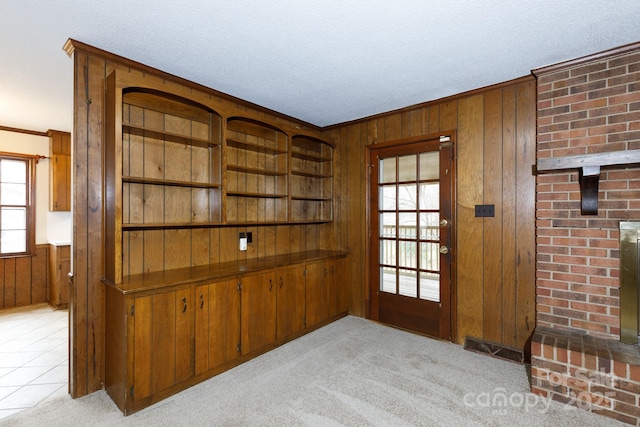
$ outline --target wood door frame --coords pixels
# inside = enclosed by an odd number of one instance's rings
[[[405,138],[365,146],[366,187],[365,202],[365,210],[366,232],[365,239],[367,243],[371,237],[371,193],[370,176],[372,168],[372,150],[405,145],[442,137],[449,137],[452,145],[451,198],[451,218],[452,224],[451,245],[454,250],[451,257],[450,272],[450,306],[450,318],[451,342],[458,342],[457,321],[457,286],[457,273],[455,251],[455,246],[457,242],[457,225],[456,221],[457,215],[457,154],[456,133],[455,129],[444,132],[440,132]],[[365,318],[375,320],[372,316],[372,293],[371,266],[372,262],[370,245],[365,243],[365,258],[366,262],[365,269]]]

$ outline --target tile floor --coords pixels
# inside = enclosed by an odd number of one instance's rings
[[[0,419],[15,413],[68,393],[68,310],[52,310],[46,303],[24,307],[0,310]]]

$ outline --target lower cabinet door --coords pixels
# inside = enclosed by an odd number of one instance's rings
[[[133,352],[133,387],[131,391],[134,401],[138,401],[170,387],[189,378],[194,374],[192,349],[193,335],[193,318],[191,312],[194,308],[191,288],[187,288],[135,298],[132,318],[134,323]]]
[[[328,316],[332,317],[349,311],[349,301],[348,286],[346,282],[347,268],[346,258],[338,258],[328,262],[328,267],[329,273],[327,283],[329,292],[328,305],[329,311]]]
[[[243,277],[241,281],[241,354],[244,355],[276,341],[276,300],[277,288],[275,274],[274,270],[266,273]]]
[[[306,264],[306,290],[305,294],[306,308],[306,326],[311,327],[318,323],[327,319],[329,315],[329,296],[330,266],[330,261],[323,261]]]
[[[238,279],[232,279],[224,281],[197,286],[195,290],[195,303],[196,307],[195,326],[195,371],[196,375],[235,359],[238,355],[240,340],[240,295],[238,287]]]
[[[292,266],[278,269],[276,273],[277,295],[277,337],[278,339],[291,335],[304,329],[305,325],[305,287],[304,264],[300,264]]]

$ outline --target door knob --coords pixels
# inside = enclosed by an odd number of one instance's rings
[[[440,226],[443,227],[445,227],[449,225],[449,221],[446,219],[442,219],[440,222]]]
[[[447,254],[449,252],[449,248],[446,246],[442,245],[441,247],[440,245],[439,252],[442,254]]]

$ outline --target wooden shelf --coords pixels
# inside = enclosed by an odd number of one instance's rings
[[[222,225],[220,222],[210,222],[188,223],[168,223],[165,222],[161,223],[122,223],[122,230],[143,230],[174,229],[197,228],[207,228],[216,227]]]
[[[298,152],[294,151],[292,151],[292,157],[297,158],[304,160],[307,160],[319,162],[329,162],[333,160],[329,157],[324,156]]]
[[[597,153],[573,156],[538,159],[536,168],[538,172],[547,172],[551,171],[575,169],[586,167],[592,167],[597,166],[601,167],[606,166],[640,164],[640,150],[626,150],[622,151],[603,153]]]
[[[303,171],[293,170],[291,175],[308,177],[315,178],[330,178],[333,176],[330,174],[316,173]]]
[[[154,178],[150,178],[127,176],[123,176],[122,179],[123,182],[143,184],[159,185],[168,186],[190,187],[199,188],[221,188],[221,184],[213,184],[196,182],[184,181],[167,180]]]
[[[125,133],[169,141],[189,145],[199,146],[206,148],[219,146],[219,144],[212,143],[210,140],[187,136],[165,131],[160,131],[156,129],[149,128],[142,126],[136,126],[128,124],[123,124],[123,132]]]
[[[259,175],[270,176],[283,176],[287,175],[287,172],[282,172],[271,170],[256,168],[247,167],[236,165],[227,165],[227,170],[230,171],[241,172]]]
[[[287,194],[278,194],[256,193],[248,192],[232,191],[227,191],[227,195],[230,196],[244,197],[255,198],[288,198]]]
[[[265,146],[244,141],[236,140],[238,139],[227,138],[227,145],[232,147],[246,150],[250,150],[256,152],[270,154],[284,154],[288,151],[277,149],[279,148]]]

